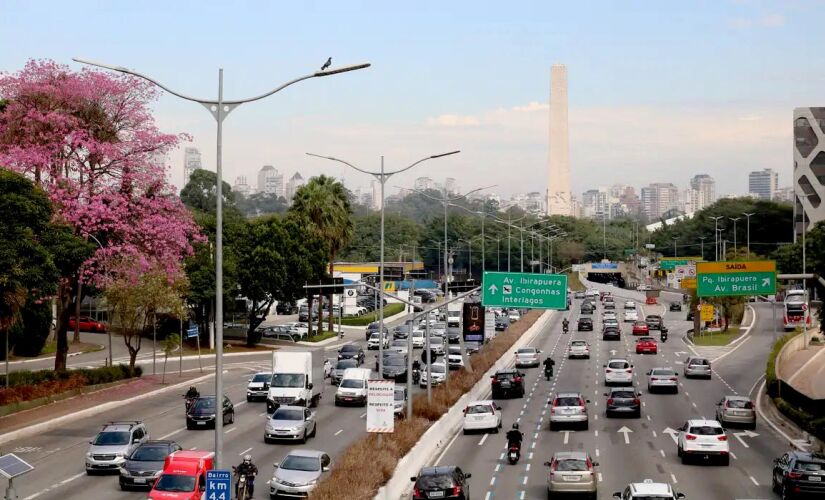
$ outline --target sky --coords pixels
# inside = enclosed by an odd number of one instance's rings
[[[371,178],[339,164],[307,156],[307,152],[338,157],[367,170],[377,170],[383,155],[387,171],[402,168],[424,157],[459,149],[459,155],[424,163],[387,181],[389,193],[421,176],[457,178],[462,191],[488,185],[503,196],[530,191],[544,191],[547,182],[549,74],[552,63],[568,66],[570,149],[573,194],[578,197],[582,190],[619,183],[638,187],[653,182],[670,182],[685,188],[691,176],[704,172],[716,178],[718,195],[747,193],[747,172],[770,167],[780,172],[780,186],[790,185],[792,165],[792,108],[825,104],[825,36],[821,27],[825,1],[731,0],[677,2],[633,1],[490,1],[482,0],[395,2],[363,1],[318,2],[218,1],[46,1],[4,0],[0,29],[0,72],[16,72],[30,59],[51,59],[79,70],[72,56],[129,67],[151,76],[183,94],[216,99],[218,67],[224,69],[224,98],[237,99],[258,95],[296,77],[313,73],[331,56],[334,66],[370,61],[369,69],[302,82],[266,99],[239,106],[224,122],[224,178],[230,183],[243,174],[252,183],[260,166],[271,163],[288,178],[297,170],[305,177],[322,174],[343,178],[349,188],[367,187]],[[201,149],[206,167],[215,169],[215,120],[199,105],[164,94],[152,105],[161,130],[192,134],[192,145]],[[171,182],[180,187],[183,179],[183,149],[169,156]]]

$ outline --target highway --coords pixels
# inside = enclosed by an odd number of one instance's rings
[[[141,420],[146,423],[152,439],[169,439],[177,441],[184,449],[214,449],[214,430],[186,430],[182,394],[186,391],[182,389],[149,398],[139,399],[130,405],[86,419],[73,422],[40,435],[10,442],[3,446],[3,451],[14,452],[37,468],[15,482],[20,500],[47,499],[146,499],[146,492],[124,492],[119,489],[117,474],[102,476],[86,476],[84,469],[84,459],[88,444],[104,423],[114,420]],[[271,353],[263,353],[225,358],[225,389],[235,408],[235,422],[225,427],[224,468],[239,464],[244,454],[251,453],[260,472],[254,498],[268,498],[268,483],[273,471],[272,462],[280,462],[288,451],[296,448],[319,449],[330,454],[334,464],[337,456],[352,442],[364,434],[366,409],[361,407],[335,407],[333,403],[336,387],[325,381],[323,396],[317,410],[317,436],[309,439],[305,445],[287,442],[264,444],[263,435],[267,415],[264,402],[246,402],[245,393],[248,378],[256,371],[270,371]],[[347,331],[344,340],[325,346],[326,356],[334,358],[338,347],[343,343],[354,342],[366,348],[363,332]],[[196,385],[202,394],[214,394],[214,379],[209,379]],[[367,351],[366,367],[373,366],[376,351]],[[204,368],[213,367],[214,356],[204,358]],[[184,369],[197,368],[197,361],[185,361]],[[303,348],[287,346],[282,349],[299,350]],[[394,321],[389,325],[404,322],[402,318]],[[414,395],[422,391],[416,387]]]
[[[610,290],[616,298],[622,333],[622,341],[602,341],[600,333],[602,306],[597,307],[594,332],[577,332],[575,327],[581,301],[576,300],[569,313],[571,334],[561,334],[562,314],[558,314],[532,344],[556,360],[555,377],[546,382],[540,368],[525,369],[527,393],[523,399],[497,400],[503,409],[504,431],[517,421],[524,435],[521,460],[514,466],[505,461],[506,438],[504,434],[458,434],[437,460],[438,465],[457,465],[474,476],[469,480],[472,498],[534,499],[546,497],[547,468],[543,465],[556,451],[575,450],[588,452],[597,462],[598,498],[607,499],[630,483],[649,478],[656,482],[667,482],[691,499],[775,499],[770,487],[772,462],[787,446],[762,422],[757,423],[756,436],[741,435],[742,429],[727,429],[733,458],[729,467],[717,465],[682,465],[677,456],[674,431],[690,418],[715,418],[715,404],[726,394],[748,394],[764,373],[764,365],[771,339],[769,306],[757,305],[757,324],[743,343],[714,365],[715,372],[711,380],[684,379],[681,375],[683,362],[690,350],[680,337],[693,325],[685,321],[686,312],[665,312],[665,305],[674,300],[682,301],[680,295],[664,293],[657,306],[644,305],[643,293],[592,283],[595,288]],[[641,419],[605,418],[603,366],[610,357],[625,357],[634,365],[634,383],[642,395]],[[626,297],[640,304],[640,318],[647,314],[663,314],[671,335],[666,343],[659,343],[659,355],[636,355],[629,323],[621,323],[621,308]],[[554,391],[580,391],[589,401],[590,428],[585,431],[550,431],[548,399]],[[656,366],[671,366],[680,374],[679,394],[647,394],[646,372]],[[571,339],[586,339],[591,347],[591,360],[568,360],[564,353]]]

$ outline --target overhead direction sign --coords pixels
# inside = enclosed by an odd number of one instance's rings
[[[776,266],[774,261],[727,261],[723,262],[701,262],[696,264],[697,276],[697,296],[702,297],[735,296],[764,295],[772,295],[776,293]]]
[[[703,260],[699,257],[663,257],[659,259],[659,269],[667,271],[673,271],[676,266],[682,266],[689,265],[692,263],[697,262]]]
[[[564,310],[567,306],[567,275],[557,274],[513,273],[501,272],[485,272],[483,277],[482,292],[482,305],[486,307],[507,307],[553,309]]]

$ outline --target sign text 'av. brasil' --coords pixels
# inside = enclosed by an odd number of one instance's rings
[[[496,272],[485,272],[483,278],[482,293],[482,305],[486,307],[507,307],[557,309],[565,309],[567,304],[567,275]]]
[[[697,296],[702,297],[733,296],[766,295],[776,294],[776,267],[774,261],[733,261],[729,262],[701,262],[696,264],[697,278]]]

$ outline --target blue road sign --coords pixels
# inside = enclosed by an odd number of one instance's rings
[[[227,470],[209,470],[206,474],[206,479],[205,500],[231,500],[232,487],[231,472]]]
[[[199,334],[199,329],[197,325],[188,328],[186,334],[186,339],[193,338],[197,337]]]

